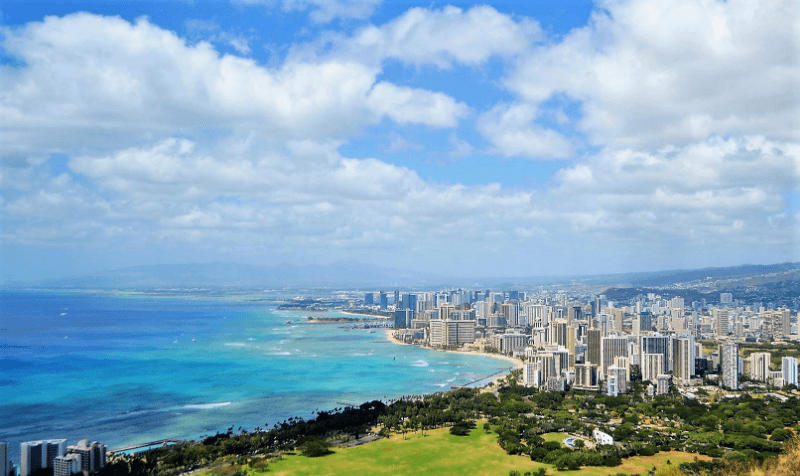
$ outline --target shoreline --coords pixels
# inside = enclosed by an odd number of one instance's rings
[[[457,350],[450,350],[424,346],[415,346],[420,348],[425,349],[448,353],[452,353],[477,356],[483,356],[506,361],[514,366],[513,370],[523,369],[524,363],[520,360],[508,356],[484,352]],[[386,329],[385,334],[388,341],[396,345],[413,346],[413,344],[406,343],[394,337],[393,333],[395,329]],[[491,378],[483,387],[496,384],[500,379],[505,377],[511,371],[504,371],[503,374]],[[482,387],[474,387],[478,389]]]

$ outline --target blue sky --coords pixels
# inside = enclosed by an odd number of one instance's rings
[[[800,67],[798,11],[791,1],[712,0],[567,2],[432,3],[328,0],[157,1],[153,2],[3,2],[0,38],[0,255],[3,281],[75,275],[141,264],[229,261],[264,264],[354,261],[450,275],[521,276],[637,271],[800,260],[798,213]]]

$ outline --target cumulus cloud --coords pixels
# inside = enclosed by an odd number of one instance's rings
[[[444,94],[411,88],[397,86],[387,82],[380,82],[374,86],[369,94],[368,101],[369,107],[379,115],[388,117],[400,124],[412,123],[425,124],[435,127],[455,127],[460,119],[468,114],[469,108],[465,105]]]
[[[594,144],[624,147],[660,147],[667,144],[681,145],[703,140],[710,135],[759,134],[785,139],[800,137],[800,100],[796,86],[800,81],[800,57],[798,50],[800,25],[795,2],[788,0],[736,0],[724,2],[717,0],[684,0],[666,3],[655,0],[606,1],[593,13],[587,26],[572,31],[563,38],[536,48],[518,61],[516,70],[504,83],[525,102],[537,105],[563,94],[581,103],[582,116],[577,125]]]
[[[430,64],[446,69],[456,62],[468,65],[480,65],[493,56],[509,57],[526,51],[534,41],[541,39],[542,33],[538,23],[530,19],[515,19],[487,5],[473,7],[465,11],[455,6],[447,6],[441,9],[423,8],[412,8],[397,18],[383,25],[366,27],[347,40],[345,47],[352,55],[375,57],[379,60],[390,58],[418,65]]]
[[[381,0],[284,0],[280,2],[276,0],[232,0],[233,4],[246,5],[253,5],[273,7],[279,5],[286,11],[310,11],[309,16],[315,23],[328,23],[336,19],[348,20],[368,18],[381,3]]]
[[[9,142],[28,149],[73,150],[103,142],[119,144],[121,131],[135,141],[154,133],[165,134],[198,128],[250,128],[275,138],[319,140],[348,137],[361,128],[386,116],[408,123],[430,124],[438,127],[454,125],[466,108],[442,93],[397,87],[385,82],[374,84],[380,69],[353,61],[323,59],[313,62],[287,62],[276,68],[267,68],[250,59],[232,55],[221,55],[207,42],[190,45],[175,34],[141,19],[132,24],[122,19],[80,13],[61,18],[53,17],[15,29],[5,29],[4,48],[26,66],[20,68],[4,67],[0,72],[3,91],[0,101],[0,113],[5,119],[2,133]],[[388,108],[379,100],[397,99],[385,97],[388,90],[399,94],[398,110]]]
[[[730,253],[749,261],[791,259],[798,239],[798,213],[787,204],[786,193],[800,193],[800,147],[797,142],[797,55],[786,1],[759,7],[745,0],[686,2],[669,7],[642,0],[603,3],[586,27],[544,42],[537,23],[503,14],[490,7],[412,9],[382,26],[369,26],[314,55],[289,54],[283,63],[267,67],[249,58],[219,52],[211,42],[180,37],[147,21],[76,14],[3,30],[3,49],[19,63],[0,66],[0,137],[6,149],[0,162],[0,206],[3,242],[34,246],[157,246],[229,253],[233,256],[289,256],[301,249],[310,259],[328,257],[333,250],[370,259],[408,257],[433,266],[462,263],[456,272],[471,271],[479,255],[486,268],[498,266],[510,274],[548,274],[557,266],[591,259],[599,271],[598,251],[614,259],[655,260],[635,268],[669,267],[673,255],[682,254],[681,266],[708,262],[704,257]],[[367,147],[349,157],[343,145],[360,147],[359,137],[368,126],[389,124],[393,150],[420,148],[404,138],[425,139],[414,126],[440,134],[454,159],[477,150],[448,128],[474,126],[487,142],[489,151],[505,157],[568,159],[546,187],[534,190],[487,183],[467,186],[423,180],[418,172],[374,157]],[[444,76],[453,65],[481,65],[494,56],[514,69],[502,84],[517,96],[499,103],[470,105],[444,93],[410,86],[383,71],[385,61],[434,66]],[[69,155],[67,171],[50,171],[46,159],[54,151]],[[200,36],[217,33],[216,24],[193,24]]]
[[[520,156],[535,158],[567,158],[573,153],[573,147],[569,139],[554,130],[542,126],[536,123],[537,111],[535,107],[527,104],[518,104],[512,105],[500,104],[480,117],[477,128],[493,145],[492,152],[498,153],[507,157]]]

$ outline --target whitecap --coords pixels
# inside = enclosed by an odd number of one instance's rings
[[[274,355],[291,355],[291,352],[275,352],[271,354]]]
[[[255,340],[251,337],[252,338],[248,338],[248,341],[252,341]]]
[[[233,342],[231,343],[225,343],[226,346],[230,346],[243,347],[247,345],[244,343],[237,342]]]
[[[425,367],[429,366],[429,363],[425,361],[420,359],[410,364],[411,366],[418,367]]]
[[[435,370],[434,369],[430,369],[429,372],[435,372]]]
[[[456,380],[455,376],[454,378],[447,380],[448,383],[452,382]]]
[[[227,406],[231,404],[231,402],[221,402],[219,403],[195,404],[184,405],[183,408],[190,409],[210,409]]]

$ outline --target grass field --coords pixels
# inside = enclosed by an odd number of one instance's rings
[[[534,462],[525,457],[508,455],[496,442],[496,433],[487,434],[482,428],[474,429],[468,437],[451,436],[446,428],[431,431],[424,437],[419,434],[407,435],[407,440],[397,436],[353,448],[336,448],[334,454],[317,458],[309,458],[298,454],[286,456],[283,460],[269,463],[269,476],[309,475],[355,475],[437,474],[480,475],[507,476],[512,469],[522,473],[544,467],[548,474],[563,474],[567,476],[605,476],[619,473],[636,474],[645,474],[649,468],[665,465],[668,459],[674,464],[686,461],[692,461],[698,455],[676,452],[663,453],[650,457],[636,457],[625,460],[621,466],[611,468],[601,467],[587,467],[577,471],[556,471],[552,466]]]
[[[562,442],[566,437],[567,439],[567,434],[565,433],[547,433],[542,435],[545,441],[551,441]],[[562,446],[564,446],[563,443]]]

